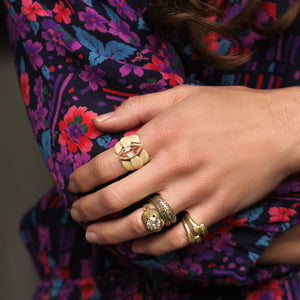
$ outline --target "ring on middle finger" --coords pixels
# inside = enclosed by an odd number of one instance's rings
[[[119,158],[121,161],[123,168],[127,170],[128,171],[133,171],[138,169],[145,165],[149,160],[149,156],[146,150],[142,147],[139,136],[138,137],[135,133],[134,135],[128,136],[123,137],[114,147],[114,150],[116,154],[118,154]]]
[[[159,195],[156,195],[151,198],[150,203],[152,203],[156,208],[157,209],[164,220],[166,226],[170,226],[171,224],[176,222],[177,218],[176,219],[176,215],[172,209],[166,201]]]

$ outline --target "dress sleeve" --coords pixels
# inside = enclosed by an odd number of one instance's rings
[[[141,16],[141,11],[135,10],[125,3],[122,7],[118,5],[118,1],[75,1],[60,1],[56,2],[44,0],[39,1],[21,0],[7,3],[9,32],[24,102],[34,135],[48,169],[57,188],[69,209],[75,197],[68,190],[68,180],[71,173],[96,155],[114,145],[123,134],[102,134],[93,127],[92,120],[95,116],[113,110],[129,96],[164,90],[188,82],[195,82],[185,77],[184,69],[179,57],[170,43],[160,41],[147,28]]]

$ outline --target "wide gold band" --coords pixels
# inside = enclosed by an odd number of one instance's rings
[[[114,147],[114,151],[119,157],[121,161],[123,167],[128,171],[133,171],[140,168],[146,164],[149,160],[149,156],[146,150],[143,149],[141,144],[140,139],[137,135],[132,135],[130,136],[126,136],[121,139]]]

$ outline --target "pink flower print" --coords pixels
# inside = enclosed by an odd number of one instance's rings
[[[27,21],[26,22],[26,17],[22,14],[15,14],[14,18],[14,22],[15,22],[17,30],[20,36],[24,39],[25,39],[27,35],[28,34],[26,33],[30,31],[30,27]]]
[[[125,22],[121,20],[117,23],[116,23],[112,21],[109,24],[110,28],[111,27],[108,32],[114,35],[118,36],[123,40],[128,43],[135,44],[133,45],[138,46],[140,41],[136,33],[130,31],[130,26]]]
[[[108,23],[108,21],[102,16],[97,13],[94,9],[87,7],[86,10],[86,12],[79,12],[78,14],[80,22],[81,21],[85,22],[85,23],[84,27],[88,30],[90,30],[95,31],[96,29],[100,32],[106,33],[107,29],[103,23]]]
[[[37,42],[34,42],[33,44],[32,40],[28,40],[26,43],[26,47],[30,62],[35,70],[36,70],[43,65],[43,60],[41,56],[37,54],[43,49],[41,48],[43,48],[41,43]]]
[[[21,90],[24,102],[26,106],[28,106],[30,101],[30,97],[29,92],[30,88],[29,83],[29,78],[27,73],[21,73],[20,79],[21,85]]]
[[[71,22],[71,18],[70,17],[71,13],[70,9],[65,7],[64,3],[60,0],[59,3],[55,3],[55,8],[54,6],[53,12],[57,14],[55,17],[56,20],[61,23],[62,22],[66,23],[64,24],[68,24]]]
[[[291,209],[283,207],[271,207],[269,210],[269,214],[271,215],[270,222],[287,222],[290,220],[290,216],[292,216],[296,214],[296,211],[293,209]]]
[[[97,131],[92,122],[93,118],[97,116],[97,114],[91,111],[86,111],[88,107],[80,107],[72,106],[64,116],[64,120],[60,121],[59,126],[60,131],[59,140],[60,145],[64,146],[68,146],[68,150],[73,153],[77,152],[78,148],[84,153],[91,151],[93,144],[91,140],[99,136],[101,133]]]
[[[133,64],[127,63],[129,64],[126,64],[119,69],[120,73],[121,73],[122,77],[124,77],[131,73],[132,70],[134,74],[140,77],[144,75],[144,71],[142,67]]]
[[[34,2],[33,4],[32,0],[22,0],[22,5],[21,12],[26,16],[29,21],[33,21],[36,22],[37,20],[37,15],[40,16],[45,16],[49,15],[47,13],[38,2]]]
[[[85,70],[86,71],[82,70],[79,76],[83,81],[89,82],[89,84],[90,88],[94,91],[98,90],[98,86],[104,86],[106,85],[106,81],[101,78],[105,75],[105,72],[100,69],[96,67],[92,67],[88,65],[83,66]]]

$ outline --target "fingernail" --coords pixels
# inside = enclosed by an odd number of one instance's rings
[[[93,243],[98,243],[98,238],[95,232],[91,231],[87,231],[86,234],[86,238],[88,242]]]
[[[98,116],[93,119],[94,120],[98,122],[102,122],[110,118],[114,113],[115,112],[108,112],[110,113],[103,114]]]
[[[72,208],[70,211],[71,216],[75,221],[80,222],[80,215],[79,211],[75,208]]]
[[[70,190],[74,193],[78,193],[79,191],[75,183],[73,182],[75,181],[69,180],[69,186]]]

